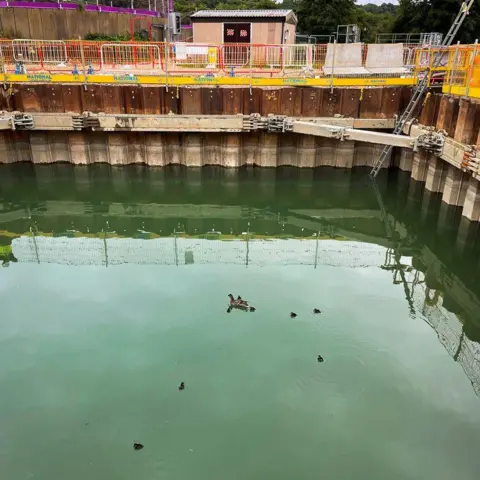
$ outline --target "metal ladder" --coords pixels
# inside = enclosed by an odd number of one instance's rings
[[[426,72],[415,88],[413,95],[404,111],[397,122],[392,134],[401,135],[406,124],[411,119],[412,115],[428,87],[429,79],[429,74]],[[439,50],[435,55],[432,64],[432,68],[436,68],[440,64],[442,57],[443,49],[449,47],[473,4],[475,0],[468,0],[463,2],[457,15],[442,43]],[[386,145],[383,149],[380,155],[374,165],[370,173],[371,177],[375,178],[380,170],[386,159],[394,147]]]

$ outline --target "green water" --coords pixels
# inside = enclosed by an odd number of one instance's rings
[[[406,177],[394,172],[380,178],[377,195],[362,171],[301,171],[293,169],[261,170],[183,169],[36,167],[20,165],[0,168],[0,305],[0,478],[9,480],[158,479],[178,480],[299,479],[478,479],[480,434],[480,307],[478,229]],[[251,301],[257,312],[226,312],[228,292]],[[144,450],[133,451],[133,442],[143,443]],[[322,315],[313,315],[312,308],[322,309]]]

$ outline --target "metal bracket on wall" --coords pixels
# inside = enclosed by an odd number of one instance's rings
[[[32,116],[27,114],[15,114],[12,118],[12,130],[26,130],[33,129],[34,127],[34,121]]]
[[[76,115],[72,117],[72,122],[74,130],[93,129],[100,128],[99,118],[95,115],[93,115],[89,112],[86,112],[82,115]]]
[[[443,153],[443,149],[445,142],[445,136],[443,132],[437,132],[434,131],[422,134],[416,138],[414,146],[414,151],[417,151],[419,147],[422,148],[428,152],[434,153],[435,155],[439,156]]]
[[[293,130],[293,120],[285,116],[276,116],[272,115],[267,118],[267,132],[279,132],[283,133],[284,132]]]

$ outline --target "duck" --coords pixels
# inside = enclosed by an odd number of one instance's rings
[[[254,307],[250,306],[248,302],[244,300],[239,296],[235,299],[232,294],[227,295],[230,299],[230,305],[228,309],[227,308],[227,313],[230,313],[231,309],[234,308],[239,309],[245,311],[253,312],[256,310]]]
[[[136,451],[140,450],[144,448],[144,445],[140,443],[134,443],[133,446],[134,450]]]
[[[321,312],[319,309],[315,308],[313,310],[314,315],[315,314],[320,314]]]
[[[291,318],[296,318],[297,316],[297,314],[293,312],[291,312],[290,315]]]
[[[324,362],[324,360],[322,356],[320,355],[317,356],[317,361],[320,363]]]
[[[185,388],[185,386],[184,382],[181,382],[181,383],[178,389],[180,390],[184,390]]]
[[[237,303],[238,301],[240,305],[249,306],[248,301],[243,300],[240,295],[239,297],[238,295],[237,299]]]
[[[239,305],[239,303],[237,299],[236,301],[231,293],[227,295],[230,299],[230,305],[235,306]]]

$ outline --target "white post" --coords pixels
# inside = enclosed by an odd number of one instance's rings
[[[473,47],[472,54],[468,71],[467,70],[466,87],[465,95],[467,96],[469,95],[470,85],[474,67],[474,63],[477,52],[478,43],[478,39],[476,39]]]
[[[330,92],[333,93],[334,74],[335,62],[335,55],[337,42],[337,38],[334,39],[332,58],[332,66],[331,79],[331,83]]]
[[[453,63],[451,69],[447,74],[447,80],[449,85],[449,89],[448,93],[451,94],[452,86],[454,79],[456,79],[456,71],[458,67],[459,57],[459,51],[460,41],[458,41],[457,44],[456,50],[455,50]]]

